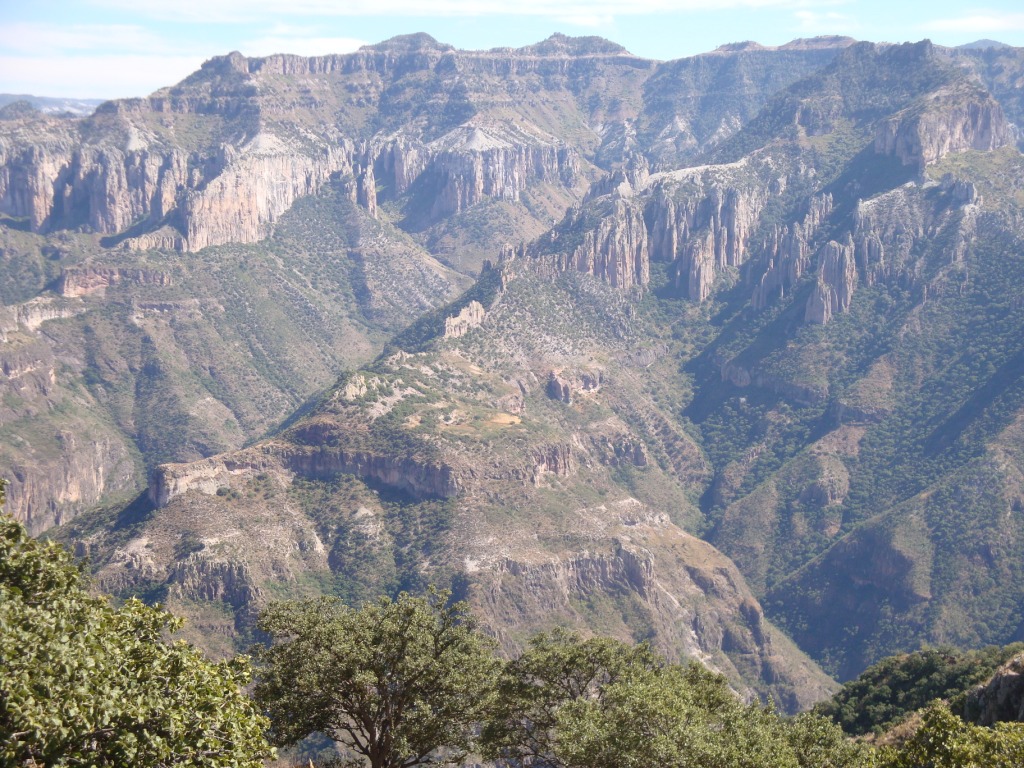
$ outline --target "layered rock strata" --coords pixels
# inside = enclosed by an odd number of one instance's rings
[[[156,507],[164,507],[174,499],[190,491],[213,495],[223,488],[231,486],[233,478],[246,477],[269,472],[284,476],[296,476],[307,479],[327,479],[345,474],[405,491],[419,498],[451,497],[459,492],[460,480],[452,467],[442,463],[424,462],[412,458],[322,446],[317,447],[286,444],[265,443],[243,451],[185,464],[164,464],[157,467],[150,476],[149,498]]]
[[[965,86],[959,86],[929,95],[925,102],[916,104],[882,121],[876,129],[874,147],[875,153],[897,157],[903,165],[912,166],[922,169],[949,154],[969,150],[993,150],[1012,143],[1012,133],[1002,109],[994,97],[976,87],[964,94]]]

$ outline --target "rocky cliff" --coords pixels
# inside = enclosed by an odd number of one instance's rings
[[[131,492],[137,481],[137,471],[130,447],[118,435],[90,434],[76,426],[75,431],[59,431],[51,437],[59,455],[53,456],[49,445],[9,465],[6,511],[24,524],[31,533],[38,534],[68,521],[83,511],[93,508],[102,500]]]
[[[599,41],[552,40],[521,50],[461,53],[425,37],[411,36],[340,57],[223,57],[173,89],[100,110],[87,141],[73,127],[49,127],[39,146],[74,152],[180,152],[186,170],[171,208],[156,202],[109,239],[89,232],[87,196],[77,197],[74,229],[33,234],[31,216],[5,224],[0,289],[22,301],[56,285],[69,294],[7,320],[9,389],[2,400],[5,435],[23,434],[53,476],[63,460],[59,422],[100,413],[88,446],[113,431],[151,472],[150,502],[73,521],[62,530],[95,559],[101,586],[163,599],[196,622],[198,640],[229,650],[265,599],[331,592],[352,600],[445,584],[467,598],[508,651],[554,623],[653,642],[674,658],[697,657],[723,671],[737,687],[800,708],[832,685],[772,624],[777,621],[835,675],[853,674],[880,654],[921,642],[1002,643],[1020,632],[1024,430],[1021,409],[1021,156],[1009,145],[998,98],[929,44],[876,45],[833,40],[774,53],[736,46],[681,65],[654,65]],[[674,94],[643,87],[661,73],[708,89]],[[439,262],[471,272],[503,253],[455,303],[443,306],[465,282]],[[33,154],[18,133],[4,149],[26,179]],[[189,256],[108,248],[118,243],[200,249]],[[738,79],[723,102],[712,87],[734,67]],[[754,72],[779,52],[794,70]],[[18,422],[26,393],[40,396],[31,417]],[[251,236],[260,247],[225,241]],[[7,253],[26,257],[19,272]]]
[[[782,227],[774,226],[762,252],[767,263],[751,297],[751,306],[757,310],[763,310],[776,300],[785,298],[798,283],[810,266],[816,240],[820,229],[832,212],[833,199],[831,194],[827,193],[821,196],[812,197],[808,204],[808,211],[802,218]]]
[[[145,286],[168,287],[173,283],[169,273],[161,270],[90,266],[72,267],[63,269],[55,287],[57,293],[65,297],[81,297],[98,291],[102,291],[111,286],[123,283]]]
[[[848,236],[842,244],[832,240],[825,244],[819,255],[817,282],[807,302],[805,313],[805,322],[824,325],[836,314],[848,311],[857,280],[857,273],[852,238]]]
[[[560,78],[583,63],[578,52],[558,46],[505,55],[461,53],[423,37],[411,37],[346,56],[246,58],[238,54],[213,59],[187,81],[149,97],[105,104],[95,116],[71,123],[31,115],[7,123],[0,144],[0,211],[28,219],[35,232],[83,227],[110,236],[109,244],[191,251],[218,244],[262,241],[297,198],[317,193],[331,177],[354,177],[353,198],[374,212],[380,183],[392,199],[411,192],[429,195],[428,216],[432,222],[457,214],[486,199],[516,202],[531,185],[552,184],[574,191],[582,185],[581,147],[536,125],[537,116],[512,92],[506,92],[504,77],[533,78]],[[407,102],[395,103],[393,94],[424,76],[435,84],[429,103],[441,98],[441,123],[417,117]],[[626,82],[652,65],[612,52],[590,53],[579,74],[588,78],[609,67]],[[295,84],[304,78],[316,84],[320,98],[307,98]],[[488,111],[505,112],[510,105],[519,118],[488,117]],[[374,135],[365,128],[372,121],[385,126]],[[473,83],[471,92],[459,80],[460,72]]]
[[[881,122],[876,130],[874,148],[876,153],[895,156],[903,164],[921,169],[952,153],[970,150],[993,150],[1012,142],[1012,134],[1001,106],[990,94],[980,88],[958,85],[929,95],[924,101],[907,108]]]
[[[321,480],[343,475],[352,475],[364,481],[379,484],[423,498],[454,496],[459,490],[460,482],[452,467],[443,464],[422,462],[409,457],[328,448],[324,446],[302,448],[269,444],[237,453],[223,459],[215,457],[191,464],[162,464],[155,469],[149,480],[149,496],[155,507],[164,507],[176,497],[192,491],[213,495],[231,486],[233,477],[269,473],[288,478],[295,477],[310,480]]]
[[[999,668],[988,682],[978,686],[969,692],[964,709],[964,716],[981,725],[992,726],[1000,722],[1017,722],[1024,721],[1024,657],[1018,656]]]

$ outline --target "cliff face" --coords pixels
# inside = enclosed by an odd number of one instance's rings
[[[30,533],[38,534],[61,524],[119,492],[122,496],[133,489],[137,480],[137,471],[129,446],[116,435],[96,436],[83,432],[61,431],[54,435],[59,452],[58,457],[46,456],[20,461],[11,466],[8,480],[6,512],[25,524]]]
[[[924,103],[914,105],[881,122],[876,130],[874,146],[875,153],[896,156],[903,165],[912,166],[922,169],[949,154],[969,150],[993,150],[1011,143],[1012,135],[1001,106],[990,94],[980,89],[961,86],[944,90],[930,95]]]
[[[421,462],[409,457],[318,447],[303,448],[269,445],[233,454],[225,459],[212,458],[189,464],[164,464],[155,469],[149,480],[149,496],[155,507],[164,507],[176,497],[192,491],[213,495],[230,486],[236,476],[247,476],[269,472],[309,480],[322,480],[344,475],[352,475],[366,482],[377,483],[423,498],[450,497],[459,492],[460,482],[452,467],[439,463]]]
[[[7,434],[0,457],[7,483],[7,512],[22,522],[35,535],[68,520],[105,499],[132,492],[139,480],[131,445],[109,421],[90,411],[97,406],[93,399],[79,390],[67,387],[62,369],[68,363],[47,343],[45,333],[49,324],[78,317],[88,309],[80,300],[51,297],[36,298],[20,305],[0,309],[0,392],[4,401],[0,409],[0,426]]]
[[[1,159],[0,192],[4,211],[15,217],[28,217],[34,231],[41,232],[84,226],[100,234],[121,235],[117,240],[137,248],[164,248],[187,251],[229,242],[255,242],[265,238],[278,217],[300,196],[314,194],[330,175],[350,169],[351,150],[327,148],[311,157],[292,149],[268,132],[236,147],[226,143],[212,154],[202,155],[164,147],[130,148],[142,142],[137,136],[124,147],[69,147],[59,154],[30,146]],[[167,224],[173,225],[165,230],[134,236],[133,232],[141,227],[151,229]]]
[[[677,287],[692,300],[702,301],[709,296],[717,275],[727,268],[740,268],[749,258],[749,237],[770,194],[770,189],[748,184],[735,184],[736,176],[744,174],[745,162],[729,166],[683,171],[653,177],[649,183],[654,190],[652,203],[648,207],[648,217],[652,222],[652,259],[672,263],[677,279]],[[757,177],[757,172],[751,169],[752,176]]]
[[[236,151],[226,152],[224,169],[198,189],[185,197],[180,214],[184,223],[184,241],[174,244],[177,250],[195,251],[208,246],[232,242],[245,243],[266,239],[279,216],[289,209],[297,198],[313,194],[334,174],[352,172],[351,147],[326,147],[311,156],[292,151],[276,136],[262,133]],[[131,243],[138,248],[167,247],[163,243],[148,242],[144,236]]]
[[[596,229],[589,229],[583,233],[583,241],[562,257],[554,259],[556,269],[577,271],[592,275],[618,288],[645,287],[649,279],[649,263],[647,233],[640,210],[628,203],[620,200],[615,202],[613,209],[601,217]]]
[[[964,715],[972,722],[991,727],[1000,722],[1024,722],[1024,657],[1018,656],[999,668],[988,682],[978,686],[969,692],[964,707]]]
[[[733,679],[756,679],[755,689],[772,680],[803,681],[780,695],[779,706],[790,711],[800,710],[827,694],[831,686],[816,677],[812,667],[789,653],[783,635],[771,626],[734,565],[707,544],[674,528],[668,521],[635,503],[626,503],[604,512],[581,510],[579,514],[602,520],[602,538],[593,540],[592,551],[542,554],[524,542],[504,540],[497,551],[480,551],[468,556],[477,586],[473,594],[473,606],[509,653],[519,652],[528,634],[523,628],[557,625],[576,626],[583,620],[578,605],[599,605],[613,596],[603,615],[604,632],[628,641],[636,638],[636,629],[622,619],[627,611],[649,626],[658,648],[674,661],[698,658]]]
[[[57,293],[65,297],[81,297],[121,283],[129,283],[141,286],[169,287],[172,283],[169,272],[158,270],[89,266],[66,268],[62,271],[55,287]]]
[[[23,303],[8,307],[0,307],[0,342],[8,342],[8,334],[23,328],[34,332],[45,322],[49,320],[70,318],[84,312],[86,308],[83,303],[75,301],[62,301],[49,296],[44,296],[33,299]]]
[[[832,241],[826,243],[819,255],[818,280],[807,303],[805,313],[805,322],[824,325],[837,313],[844,313],[848,311],[857,280],[857,275],[852,238],[848,237],[842,244]]]
[[[160,596],[197,622],[198,640],[228,649],[266,599],[331,591],[354,600],[440,582],[464,594],[509,652],[554,622],[651,642],[674,658],[697,657],[725,672],[735,686],[801,708],[830,689],[830,682],[766,619],[777,619],[836,674],[847,674],[907,642],[1003,642],[1019,631],[1012,607],[1022,603],[1020,374],[1021,158],[1008,146],[998,103],[927,45],[884,46],[820,40],[759,71],[777,53],[742,47],[659,66],[597,41],[553,40],[522,50],[463,53],[416,36],[336,57],[223,57],[151,99],[113,103],[88,122],[49,127],[34,144],[23,133],[4,134],[4,209],[26,218],[3,227],[0,291],[32,302],[4,312],[2,427],[6,466],[30,466],[21,488],[78,469],[47,492],[68,500],[121,489],[120,455],[150,470],[150,491],[124,514],[81,518],[63,529],[97,562],[101,587]],[[76,501],[54,503],[19,490],[19,514],[45,524],[74,515]],[[461,299],[442,309],[466,283],[440,262],[469,273],[502,252]],[[113,244],[195,250],[191,256],[109,249]],[[685,93],[659,91],[677,80],[692,85]]]
[[[461,53],[428,39],[418,39],[395,46],[388,44],[347,56],[246,58],[236,54],[213,59],[187,81],[149,97],[105,104],[95,116],[71,123],[26,117],[3,126],[10,135],[0,138],[0,210],[14,217],[26,217],[37,233],[83,227],[133,248],[193,251],[219,244],[264,240],[296,199],[317,193],[331,177],[354,177],[353,198],[374,214],[379,183],[391,199],[413,193],[431,223],[447,218],[488,199],[514,202],[533,184],[551,184],[576,193],[582,185],[581,147],[536,124],[537,118],[504,78],[549,80],[549,90],[567,91],[566,75],[575,68],[584,81],[610,68],[612,76],[627,83],[652,65],[608,52],[581,62],[574,51],[554,48],[504,56]],[[421,116],[414,105],[420,97],[443,114]],[[316,97],[303,94],[302,79],[315,83]],[[412,99],[395,98],[405,89],[422,94]],[[374,134],[366,129],[369,123],[385,126]],[[472,91],[459,78],[469,78]]]

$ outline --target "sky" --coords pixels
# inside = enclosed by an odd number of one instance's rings
[[[304,55],[343,53],[401,34],[424,32],[464,50],[522,46],[538,42],[557,32],[572,35],[598,35],[617,42],[636,55],[663,61],[697,54],[731,42],[753,40],[765,45],[779,45],[795,38],[835,33],[877,42],[903,42],[929,38],[942,45],[959,45],[986,38],[1024,47],[1024,7],[1019,0],[982,0],[979,6],[943,0],[579,0],[210,0],[0,0],[0,92],[74,98],[118,98],[144,95],[181,80],[211,57],[237,50],[250,57],[282,52]]]

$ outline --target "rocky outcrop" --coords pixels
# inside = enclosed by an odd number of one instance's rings
[[[167,271],[137,268],[99,267],[89,266],[85,267],[71,267],[63,269],[55,287],[56,292],[65,297],[81,297],[121,283],[166,287],[172,285],[171,275]]]
[[[222,487],[231,487],[233,477],[253,475],[266,472],[309,479],[327,479],[341,475],[351,475],[407,492],[418,498],[446,498],[458,494],[460,481],[452,467],[441,463],[422,462],[408,457],[377,454],[368,451],[346,450],[323,445],[317,447],[264,443],[249,449],[186,464],[164,464],[155,468],[150,477],[148,496],[155,506],[163,507],[176,497],[192,491],[214,496]]]
[[[813,244],[820,227],[827,219],[833,208],[832,194],[827,194],[811,198],[807,214],[801,219],[783,227],[774,227],[771,235],[763,250],[766,261],[765,270],[752,293],[751,306],[757,310],[764,309],[776,300],[785,297],[809,268],[814,248]]]
[[[958,85],[929,95],[924,103],[916,104],[881,122],[876,129],[874,148],[876,153],[898,157],[903,165],[923,168],[949,154],[969,150],[991,150],[1012,143],[1012,133],[1001,107],[992,96],[978,87]]]
[[[460,338],[474,328],[479,327],[486,316],[486,312],[482,304],[474,299],[456,315],[445,318],[444,333],[444,338]]]
[[[988,682],[978,686],[969,692],[964,707],[964,715],[967,720],[985,726],[992,726],[999,722],[1024,722],[1024,654],[1014,658],[999,668]]]
[[[597,369],[593,370],[585,370],[569,371],[563,370],[550,372],[546,389],[548,397],[568,404],[572,404],[575,393],[586,393],[599,391],[603,381],[603,371]]]
[[[650,183],[655,187],[645,215],[650,224],[651,256],[653,260],[674,263],[677,287],[692,300],[702,301],[709,295],[717,274],[727,267],[739,267],[749,259],[749,240],[768,196],[779,191],[753,184],[735,185],[731,178],[733,172],[746,164],[738,163],[730,165],[691,169],[652,176]]]
[[[0,342],[8,342],[8,334],[18,329],[37,330],[45,321],[74,317],[87,309],[83,302],[72,299],[68,301],[49,296],[41,296],[23,303],[9,307],[0,307]]]
[[[378,214],[377,209],[378,200],[377,195],[376,181],[372,164],[368,166],[359,174],[356,191],[356,200],[357,204],[363,206],[371,217],[376,219]]]
[[[836,314],[848,311],[857,280],[857,273],[852,238],[849,237],[841,244],[833,240],[826,243],[819,256],[818,280],[806,304],[804,318],[807,323],[824,325]]]
[[[534,486],[541,486],[543,475],[552,474],[556,476],[567,477],[575,474],[578,464],[571,445],[565,444],[556,444],[536,448],[533,452],[533,466],[531,479]]]
[[[608,201],[606,208],[590,226],[592,212],[584,219],[582,210],[574,208],[558,228],[527,249],[527,255],[537,259],[559,271],[576,271],[591,275],[617,288],[643,288],[649,283],[650,271],[647,231],[642,213],[633,203],[617,198]],[[574,233],[575,244],[563,244],[562,233]]]
[[[222,602],[236,609],[252,609],[263,600],[263,590],[256,584],[246,564],[214,558],[202,550],[172,564],[166,581],[176,597],[194,601]]]
[[[596,451],[601,462],[612,467],[628,465],[639,467],[646,467],[649,463],[648,447],[639,439],[629,434],[614,434],[612,435],[591,435],[591,444]]]
[[[131,452],[125,443],[111,437],[86,437],[66,430],[55,435],[60,454],[54,458],[40,451],[32,451],[8,468],[5,510],[26,526],[30,533],[38,534],[75,517],[78,513],[90,508],[113,493],[129,491],[134,488],[137,480],[135,466]]]

